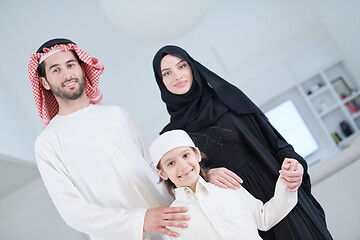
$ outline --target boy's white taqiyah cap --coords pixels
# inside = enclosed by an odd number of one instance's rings
[[[175,148],[185,146],[195,147],[194,143],[190,137],[185,131],[181,130],[172,130],[167,132],[166,132],[161,135],[151,144],[150,149],[150,154],[155,167],[156,167],[163,156],[166,153]]]

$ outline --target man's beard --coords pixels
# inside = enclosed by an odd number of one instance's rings
[[[64,91],[61,90],[62,87],[51,88],[52,93],[59,98],[67,100],[75,100],[79,98],[83,93],[85,85],[85,81],[83,76],[80,78],[82,78],[80,82],[78,78],[73,78],[69,80],[75,80],[78,84],[79,82],[79,87],[77,90],[77,91],[68,92]]]

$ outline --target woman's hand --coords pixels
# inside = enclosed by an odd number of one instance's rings
[[[282,169],[279,171],[281,175],[281,179],[285,184],[288,191],[293,192],[297,191],[301,184],[304,171],[304,169],[302,165],[296,160],[292,158],[285,158],[282,165]]]
[[[219,168],[215,168],[211,169],[207,172],[208,181],[222,188],[230,188],[235,190],[236,189],[241,187],[241,183],[243,183],[243,180],[237,175],[233,172],[223,167]]]

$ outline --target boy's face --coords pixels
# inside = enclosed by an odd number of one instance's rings
[[[171,150],[165,154],[160,160],[161,170],[156,169],[161,178],[165,180],[170,179],[174,183],[176,187],[190,187],[195,193],[196,184],[199,178],[200,168],[199,162],[201,161],[201,157],[200,152],[197,148],[195,153],[192,148],[186,146],[182,146]]]

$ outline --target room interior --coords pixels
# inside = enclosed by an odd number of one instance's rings
[[[19,1],[1,0],[0,4],[1,40],[0,46],[2,54],[0,69],[1,84],[0,93],[2,112],[0,122],[0,239],[12,240],[23,239],[69,239],[73,240],[88,239],[87,236],[72,229],[60,218],[49,197],[37,171],[33,148],[34,142],[43,127],[34,103],[27,68],[30,55],[36,51],[42,43],[52,38],[60,37],[69,38],[105,65],[105,73],[101,76],[100,88],[104,96],[103,104],[120,106],[128,111],[142,134],[151,142],[170,119],[156,85],[152,69],[152,58],[160,47],[170,44],[181,46],[207,67],[245,92],[265,113],[269,113],[289,100],[300,125],[291,125],[282,132],[299,152],[304,147],[304,156],[308,163],[313,186],[313,193],[325,210],[329,229],[335,239],[350,240],[359,239],[360,195],[357,189],[360,184],[360,111],[360,34],[358,30],[360,2],[353,0],[317,0],[291,1],[281,0],[265,1],[226,0],[222,1],[208,0],[172,2],[161,0],[154,1],[138,0],[88,0],[52,2],[43,0],[31,1]],[[280,118],[275,116],[273,125],[286,126],[283,122],[284,113],[279,111]],[[299,133],[306,132],[297,126],[304,127],[310,140],[299,139]]]

